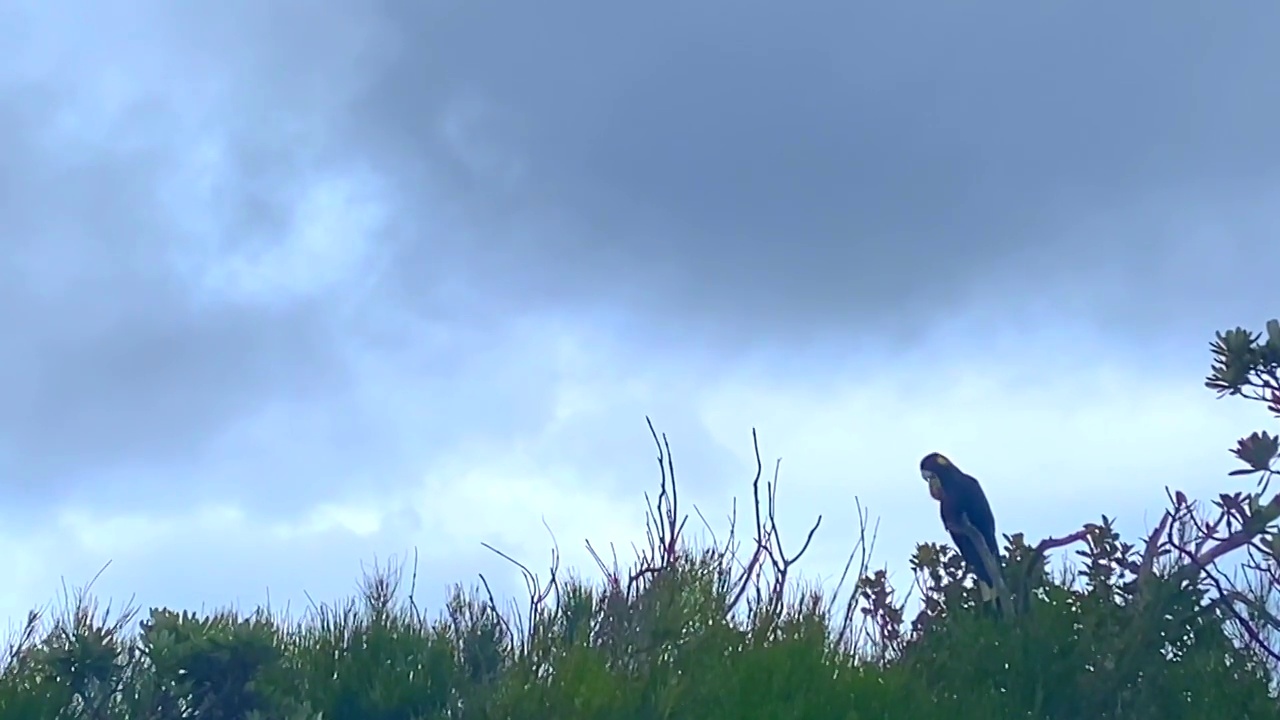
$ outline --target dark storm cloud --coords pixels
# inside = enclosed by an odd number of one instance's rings
[[[1280,22],[1275,4],[1217,5],[1189,2],[983,4],[687,2],[615,4],[551,0],[538,3],[386,3],[400,50],[355,109],[350,132],[388,167],[423,170],[470,208],[483,237],[468,238],[470,270],[521,301],[597,301],[672,313],[740,340],[910,317],[929,320],[958,300],[1005,291],[1031,295],[1060,280],[1127,305],[1131,323],[1157,323],[1188,282],[1205,283],[1204,262],[1183,255],[1214,243],[1273,249],[1275,224],[1267,211],[1280,160],[1280,86],[1272,81],[1280,52],[1270,39]],[[1231,238],[1187,236],[1185,211],[1234,220]],[[1227,303],[1237,313],[1262,298],[1218,295],[1200,310]],[[432,133],[456,104],[453,131]],[[521,170],[511,182],[500,160]],[[524,232],[498,232],[520,222]]]
[[[423,292],[414,311],[426,320],[406,324],[378,296],[376,242],[370,263],[340,268],[351,278],[301,292],[272,290],[270,277],[255,294],[204,282],[213,272],[281,249],[298,232],[297,213],[314,182],[352,169],[347,158],[337,157],[324,133],[330,97],[299,74],[286,92],[276,90],[291,71],[309,68],[320,74],[343,62],[337,37],[325,45],[330,64],[289,51],[272,52],[270,14],[230,5],[196,17],[176,17],[174,7],[111,6],[71,24],[56,4],[11,16],[0,37],[12,51],[0,65],[0,322],[6,336],[0,346],[0,459],[7,513],[40,522],[29,510],[72,498],[103,504],[182,504],[209,496],[277,511],[302,509],[353,482],[402,482],[419,474],[422,455],[484,425],[499,434],[537,421],[549,383],[521,384],[546,369],[532,360],[520,380],[492,355],[505,342],[494,316],[469,315],[467,332],[457,331],[457,312]],[[400,403],[409,409],[397,417],[376,401],[397,395],[386,387],[408,376],[396,391],[426,394]],[[472,411],[497,405],[503,410],[498,420],[481,422]],[[400,423],[413,421],[418,434],[410,445]],[[251,21],[238,35],[227,25],[241,16]],[[482,398],[461,388],[483,381]],[[445,413],[439,401],[465,407]]]

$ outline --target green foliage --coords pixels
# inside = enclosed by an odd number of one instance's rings
[[[737,720],[791,718],[1136,718],[1279,717],[1263,666],[1231,642],[1213,613],[1178,623],[1148,610],[1118,606],[1094,590],[1050,585],[1023,614],[1007,621],[965,608],[906,640],[898,655],[881,663],[862,660],[835,642],[832,619],[818,591],[794,597],[777,617],[733,613],[704,553],[683,552],[665,572],[632,593],[568,579],[550,602],[534,611],[539,630],[523,642],[506,632],[487,595],[459,590],[436,619],[421,621],[410,604],[369,595],[339,611],[324,609],[298,624],[220,614],[204,619],[157,609],[135,637],[114,645],[116,654],[94,657],[95,639],[83,639],[85,662],[67,660],[65,626],[58,624],[8,668],[0,682],[0,717],[11,718],[352,718],[721,718]],[[396,587],[396,572],[386,569],[368,584]],[[613,620],[625,612],[638,619],[620,625]]]
[[[597,558],[602,580],[560,575],[555,555],[546,581],[519,564],[528,584],[528,600],[517,610],[502,612],[486,586],[457,589],[442,609],[428,617],[402,587],[401,567],[374,568],[357,598],[337,607],[319,607],[295,621],[264,612],[199,616],[155,608],[138,624],[132,611],[99,610],[87,593],[69,599],[67,613],[49,620],[34,612],[0,666],[0,718],[7,720],[176,720],[180,718],[306,720],[538,719],[910,720],[992,718],[1151,720],[1280,719],[1275,692],[1274,616],[1267,588],[1275,586],[1275,526],[1280,500],[1262,498],[1276,454],[1273,436],[1260,432],[1242,440],[1235,455],[1260,479],[1257,492],[1222,494],[1207,518],[1180,492],[1170,491],[1171,507],[1148,537],[1126,542],[1107,516],[1071,535],[1030,545],[1021,534],[1010,535],[999,562],[1007,594],[998,611],[981,601],[953,548],[923,543],[912,557],[914,607],[867,560],[867,527],[851,555],[852,587],[805,587],[790,574],[819,526],[788,556],[774,521],[778,476],[762,484],[758,450],[751,537],[698,547],[685,540],[670,449],[655,433],[662,484],[648,512],[649,542],[629,569]],[[1242,331],[1219,336],[1210,388],[1273,403],[1280,397],[1280,387],[1269,385],[1280,366],[1280,326],[1266,340]],[[1216,566],[1232,552],[1249,557],[1231,575]],[[1049,551],[1073,549],[1059,573],[1050,572]]]

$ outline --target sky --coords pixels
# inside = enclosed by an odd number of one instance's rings
[[[0,328],[0,551],[9,563],[0,610],[11,621],[94,577],[98,595],[147,607],[299,607],[352,594],[364,566],[417,554],[419,601],[435,606],[451,584],[487,576],[501,594],[519,590],[517,573],[482,542],[540,568],[557,542],[566,565],[591,572],[584,545],[643,541],[644,493],[656,490],[657,472],[646,416],[671,439],[685,508],[696,505],[721,532],[733,498],[750,492],[753,427],[766,465],[781,457],[780,521],[795,543],[821,513],[805,576],[831,579],[857,537],[857,504],[880,521],[875,561],[902,578],[914,543],[947,539],[916,467],[924,453],[941,450],[984,483],[1002,533],[1062,535],[1106,513],[1132,534],[1156,523],[1167,485],[1200,497],[1248,485],[1227,477],[1233,440],[1269,421],[1262,409],[1218,399],[1202,386],[1212,332],[1239,324],[1258,329],[1277,312],[1266,270],[1280,264],[1280,89],[1279,4],[1173,1],[926,4],[801,0],[794,2],[505,3],[451,0],[0,1]]]

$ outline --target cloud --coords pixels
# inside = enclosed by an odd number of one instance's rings
[[[470,274],[512,304],[618,304],[648,320],[654,337],[680,332],[737,349],[756,341],[806,340],[859,327],[892,333],[910,321],[926,325],[966,302],[1000,303],[1010,295],[1056,303],[1088,286],[1086,306],[1098,322],[1169,333],[1171,307],[1203,323],[1255,306],[1262,297],[1246,289],[1187,300],[1186,285],[1223,290],[1232,284],[1200,258],[1223,253],[1222,267],[1246,258],[1273,260],[1276,141],[1270,129],[1280,101],[1267,70],[1276,51],[1258,34],[1277,20],[1271,7],[1214,14],[1212,24],[1194,3],[1132,4],[1100,15],[1091,8],[1043,5],[982,10],[816,2],[787,6],[660,3],[617,9],[564,0],[497,12],[482,4],[390,5],[401,48],[357,108],[351,141],[415,180],[426,172],[470,216],[488,251],[463,260]],[[462,130],[430,132],[441,123]]]
[[[233,606],[245,611],[269,603],[276,610],[286,610],[296,619],[316,603],[337,603],[356,594],[363,571],[406,563],[404,591],[411,590],[414,551],[411,532],[372,509],[322,508],[298,523],[260,523],[233,506],[200,508],[183,514],[139,512],[123,515],[80,510],[63,513],[39,546],[28,536],[18,544],[9,543],[16,566],[27,568],[0,599],[0,609],[11,619],[21,617],[27,609],[61,603],[64,585],[69,589],[86,587],[118,609],[127,602],[141,608],[164,607],[211,610]],[[474,543],[445,552],[427,543],[418,547],[417,601],[433,609],[440,607],[451,583],[476,584],[476,570],[488,572],[493,583],[506,593],[514,589],[508,568],[485,557],[483,549]],[[56,554],[61,559],[56,566],[36,567],[34,560]],[[325,557],[331,571],[317,573],[316,556]]]
[[[0,26],[0,218],[0,322],[8,332],[0,351],[0,472],[6,479],[5,523],[34,589],[52,577],[39,558],[66,557],[65,569],[95,566],[98,550],[75,555],[57,531],[117,541],[122,582],[159,583],[150,572],[222,532],[236,541],[200,558],[248,568],[269,544],[281,554],[254,567],[312,577],[314,558],[418,542],[474,548],[484,531],[532,548],[535,518],[565,503],[590,518],[567,533],[624,529],[615,504],[653,480],[646,413],[671,435],[692,494],[713,503],[750,471],[746,429],[759,422],[766,447],[785,454],[799,517],[821,506],[846,527],[857,467],[884,514],[932,512],[889,481],[926,449],[943,449],[998,487],[1056,451],[1046,482],[1059,503],[1082,475],[1105,477],[1109,488],[1144,472],[1188,482],[1219,464],[1186,448],[1245,427],[1194,398],[1209,333],[1226,324],[1257,323],[1269,289],[1241,274],[1276,265],[1277,114],[1271,5],[1206,12],[1193,3],[1137,3],[1099,13],[1077,6],[922,11],[906,5],[662,3],[620,9],[558,0],[530,5],[321,2],[12,4]],[[1025,485],[1002,486],[1002,526],[1057,527]],[[1136,463],[1117,428],[1178,451],[1149,466]],[[170,600],[185,602],[214,587],[187,580]],[[902,524],[897,549],[932,524]],[[199,541],[177,542],[173,523],[187,523]],[[1145,479],[1132,508],[1159,499]]]
[[[1275,19],[1269,6],[1215,13],[1210,24],[1194,3],[1128,5],[1100,16],[1087,8],[1044,6],[984,10],[809,2],[787,7],[653,4],[620,10],[557,0],[524,9],[460,3],[233,3],[143,8],[104,17],[108,39],[77,50],[83,62],[109,53],[185,114],[227,135],[227,150],[272,192],[320,170],[370,168],[380,176],[391,219],[377,239],[391,259],[381,289],[419,312],[443,291],[478,315],[593,308],[624,313],[649,338],[737,350],[762,342],[826,339],[852,326],[913,340],[958,303],[998,304],[1007,296],[1081,305],[1097,322],[1158,336],[1177,331],[1168,309],[1207,327],[1262,301],[1211,268],[1273,259],[1276,142],[1270,130],[1280,102],[1268,73],[1274,51],[1259,33]],[[125,31],[140,28],[152,43],[123,45]],[[1206,288],[1212,297],[1183,301],[1188,284]],[[275,30],[304,25],[313,31],[301,36]]]
[[[451,306],[443,286],[417,296],[409,314],[379,289],[390,259],[382,249],[397,230],[388,191],[378,172],[327,152],[322,112],[306,125],[303,99],[273,109],[268,86],[256,106],[246,103],[247,74],[270,63],[270,47],[238,34],[249,55],[220,54],[238,12],[259,12],[238,5],[190,17],[165,6],[102,7],[102,15],[62,24],[63,5],[14,9],[13,55],[0,72],[2,148],[7,161],[0,175],[0,201],[7,251],[0,265],[5,328],[0,451],[14,522],[39,523],[52,506],[91,500],[104,507],[183,506],[194,500],[246,502],[271,512],[298,512],[342,488],[359,468],[394,484],[420,472],[421,456],[476,430],[477,415],[500,404],[502,420],[485,420],[485,433],[503,433],[537,415],[537,350],[524,348],[530,362],[515,370],[495,353],[510,352],[506,318]],[[403,395],[404,417],[390,416],[384,403],[397,385]],[[416,432],[419,454],[405,454],[404,437]],[[274,18],[253,14],[248,33]],[[485,394],[464,389],[482,380]],[[328,96],[313,86],[316,103]]]
[[[551,548],[558,545],[564,568],[598,578],[584,541],[605,552],[613,543],[623,564],[631,560],[631,543],[643,543],[644,494],[656,491],[658,476],[647,428],[633,418],[632,402],[651,393],[682,398],[654,416],[658,429],[669,434],[690,537],[708,540],[695,507],[723,540],[734,497],[740,517],[746,517],[754,469],[749,428],[757,426],[766,474],[780,456],[779,515],[788,549],[794,549],[818,514],[824,519],[802,571],[805,578],[834,582],[858,534],[857,503],[880,525],[874,560],[902,579],[914,543],[947,539],[914,465],[924,453],[940,449],[981,480],[993,504],[1000,533],[1024,532],[1032,541],[1069,532],[1106,513],[1130,539],[1154,525],[1167,486],[1203,498],[1226,489],[1227,448],[1263,418],[1245,403],[1218,401],[1194,380],[1149,372],[1127,359],[1099,362],[1095,337],[1079,334],[1076,350],[1064,352],[1046,334],[1020,329],[985,346],[958,351],[944,368],[932,360],[949,339],[941,332],[920,350],[898,356],[894,364],[868,357],[841,367],[801,368],[782,376],[762,362],[664,392],[657,378],[617,370],[617,356],[599,349],[578,356],[577,374],[557,391],[556,420],[518,441],[474,441],[434,458],[430,471],[373,495],[362,481],[337,500],[314,503],[292,517],[263,517],[233,503],[208,504],[179,512],[146,506],[127,511],[82,505],[63,508],[44,530],[16,536],[10,528],[0,544],[13,559],[13,581],[1,600],[12,613],[50,599],[63,576],[72,585],[85,582],[109,560],[113,563],[94,587],[110,598],[183,607],[251,606],[265,600],[300,611],[311,601],[348,596],[365,562],[419,552],[419,600],[434,609],[451,583],[473,584],[483,572],[500,598],[519,596],[522,586],[512,567],[480,546],[489,543],[545,576]],[[1045,349],[1020,356],[1002,351],[1029,338]]]

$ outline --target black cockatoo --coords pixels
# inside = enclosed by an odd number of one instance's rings
[[[970,536],[960,531],[960,522],[963,517],[977,530],[994,559],[999,559],[999,548],[996,537],[994,516],[984,492],[976,479],[961,471],[946,456],[935,452],[925,456],[920,463],[921,476],[928,482],[931,496],[939,502],[941,518],[960,554],[979,581],[979,588],[985,601],[994,598],[992,579]]]

